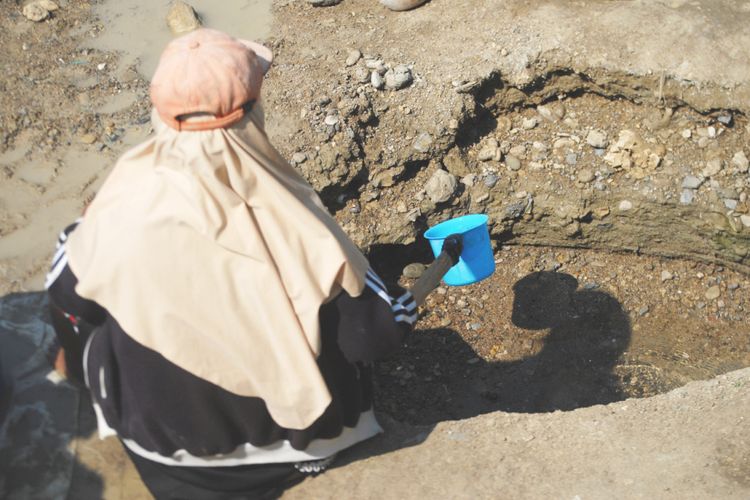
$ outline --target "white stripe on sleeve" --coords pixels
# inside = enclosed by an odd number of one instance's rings
[[[386,291],[382,289],[368,277],[366,280],[366,284],[379,296],[385,301],[387,302],[389,306],[392,306],[392,300]]]
[[[66,252],[64,252],[65,247],[64,244],[61,248],[63,252],[57,262],[48,274],[47,274],[45,282],[45,289],[49,289],[52,285],[57,279],[60,275],[66,266],[68,261]]]

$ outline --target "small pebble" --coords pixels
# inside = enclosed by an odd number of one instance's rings
[[[167,24],[173,35],[179,35],[187,33],[201,27],[201,22],[192,6],[180,0],[177,0],[170,3],[166,19]]]
[[[97,139],[96,135],[89,133],[90,134],[85,134],[80,137],[80,141],[85,144],[93,144]]]
[[[731,114],[726,114],[718,116],[717,120],[721,123],[726,126],[729,126],[732,122],[733,118]]]
[[[404,268],[402,273],[405,278],[414,279],[421,277],[427,267],[421,263],[411,263]]]
[[[408,86],[412,83],[413,79],[411,70],[406,65],[399,65],[390,70],[387,71],[384,76],[385,82],[385,87],[392,90],[397,90],[402,89]]]
[[[594,172],[592,170],[588,169],[582,169],[578,174],[578,180],[583,183],[589,183],[596,179]]]
[[[718,298],[721,294],[720,289],[718,286],[714,285],[709,288],[708,289],[705,293],[705,298],[709,300],[713,300]]]
[[[686,189],[697,189],[703,184],[704,180],[702,178],[695,176],[689,175],[683,178],[682,187]]]
[[[591,130],[588,134],[586,138],[586,143],[595,148],[600,149],[606,148],[608,143],[607,136],[605,132],[600,130]]]
[[[358,62],[362,55],[360,51],[355,49],[349,52],[347,58],[345,62],[346,66],[349,67],[354,65]]]
[[[638,311],[638,315],[641,316],[642,316],[646,315],[649,311],[649,306],[642,306]]]
[[[494,187],[497,183],[499,179],[497,175],[490,173],[485,177],[484,182],[485,185],[490,188]]]
[[[734,166],[742,173],[746,173],[750,167],[750,161],[747,157],[744,151],[737,151],[734,155],[731,161],[733,166]]]
[[[368,69],[360,66],[355,69],[354,76],[355,80],[359,83],[366,83],[371,81],[370,71]]]
[[[673,275],[672,273],[666,270],[665,270],[661,272],[661,281],[663,282],[667,281],[672,280],[674,276]]]
[[[522,122],[522,126],[525,130],[529,130],[534,129],[538,124],[538,120],[534,117],[530,117],[532,118],[524,118]]]
[[[372,85],[375,89],[380,90],[384,88],[384,81],[382,76],[376,71],[372,71],[370,80]]]
[[[680,203],[683,204],[687,205],[692,203],[694,199],[694,190],[688,189],[683,189],[683,190],[680,196]]]
[[[618,207],[620,211],[628,211],[632,209],[633,205],[631,201],[627,200],[624,200],[619,203]]]
[[[427,195],[433,203],[442,203],[448,201],[453,195],[458,185],[458,182],[455,176],[443,170],[436,170],[432,176],[425,185],[425,190]]]
[[[58,5],[50,0],[37,0],[25,5],[22,10],[22,14],[28,19],[34,22],[40,22],[45,20],[50,17],[50,12],[58,9]]]
[[[541,105],[537,107],[537,111],[542,118],[551,122],[556,122],[560,120],[564,117],[565,113],[564,107],[559,102],[554,104],[548,105]]]
[[[519,159],[512,155],[507,155],[505,158],[505,163],[508,168],[512,171],[517,171],[521,169],[521,162]]]
[[[719,159],[713,159],[706,162],[706,166],[702,172],[704,177],[711,177],[715,176],[720,173],[723,167],[723,162]]]
[[[432,136],[427,132],[421,132],[416,138],[413,144],[413,148],[418,151],[424,153],[428,152],[432,144],[433,140]]]

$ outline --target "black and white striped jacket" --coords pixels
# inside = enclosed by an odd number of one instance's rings
[[[83,378],[92,395],[101,437],[117,435],[131,451],[145,458],[168,465],[202,467],[309,461],[328,457],[381,431],[372,411],[371,363],[396,350],[417,319],[416,305],[409,291],[394,299],[378,276],[371,270],[367,272],[365,291],[354,299],[344,291],[320,309],[322,348],[317,364],[332,396],[332,401],[323,414],[308,428],[301,430],[286,429],[273,422],[261,398],[235,395],[176,366],[158,353],[134,341],[107,311],[96,303],[78,296],[75,290],[77,280],[67,263],[65,242],[77,223],[68,227],[61,235],[46,286],[59,320],[54,323],[63,346],[80,345],[82,349]]]

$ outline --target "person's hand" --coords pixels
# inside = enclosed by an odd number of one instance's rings
[[[67,379],[67,366],[65,358],[65,350],[61,347],[58,352],[54,361],[54,368],[57,373],[63,378]]]

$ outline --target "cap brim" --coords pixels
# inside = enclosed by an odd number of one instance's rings
[[[254,42],[246,40],[240,40],[241,44],[242,43],[255,52],[256,56],[257,56],[262,68],[264,74],[267,73],[271,65],[273,58],[273,54],[271,50],[265,46],[261,44]]]

